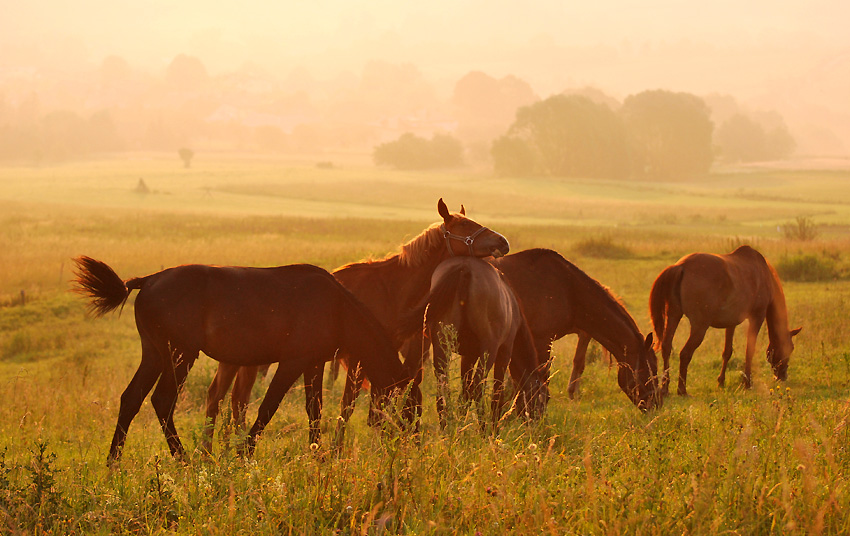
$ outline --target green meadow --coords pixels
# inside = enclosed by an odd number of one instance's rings
[[[850,532],[850,336],[847,332],[850,301],[850,170],[737,169],[718,172],[697,183],[655,183],[546,178],[504,178],[470,171],[404,172],[375,168],[358,156],[337,156],[332,167],[315,165],[328,156],[294,159],[199,155],[188,170],[172,155],[137,154],[49,167],[0,167],[0,534],[845,534]],[[366,426],[367,396],[361,396],[340,454],[330,450],[344,380],[326,377],[322,446],[309,449],[303,390],[298,384],[288,393],[249,461],[235,455],[241,431],[220,424],[212,460],[195,453],[185,464],[171,459],[152,407],[146,402],[131,426],[121,464],[109,470],[105,463],[122,393],[139,363],[140,351],[130,300],[122,313],[89,319],[83,298],[71,292],[72,258],[84,254],[109,263],[124,279],[184,263],[265,266],[304,262],[332,269],[349,262],[389,255],[439,218],[435,206],[441,196],[450,207],[507,236],[513,252],[537,246],[555,249],[620,296],[644,333],[650,330],[646,300],[653,280],[662,269],[692,251],[727,252],[746,242],[759,249],[782,274],[792,327],[802,326],[785,383],[776,383],[764,358],[766,330],[759,337],[752,390],[744,390],[739,379],[746,336],[739,328],[725,390],[716,385],[724,336],[713,329],[694,356],[688,377],[689,397],[669,396],[661,409],[641,415],[622,392],[598,345],[592,344],[579,399],[570,401],[566,394],[576,336],[555,341],[551,401],[543,420],[530,426],[508,418],[498,436],[482,435],[474,412],[456,411],[445,431],[437,423],[432,369],[426,364],[421,438]],[[176,423],[184,444],[191,453],[201,440],[204,400],[216,363],[202,355],[189,375],[177,408]],[[671,368],[675,379],[678,351],[688,334],[685,321],[677,334]],[[255,386],[250,421],[269,379]]]

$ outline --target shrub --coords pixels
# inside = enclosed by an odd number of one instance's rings
[[[595,258],[622,259],[630,258],[634,256],[633,252],[627,247],[614,243],[613,239],[609,235],[604,237],[593,237],[585,239],[577,243],[573,248],[576,253],[582,255]]]
[[[788,222],[782,226],[782,231],[785,238],[790,240],[809,241],[814,240],[818,234],[818,227],[811,218],[805,216],[801,216],[796,218],[794,222]]]
[[[839,272],[836,261],[831,258],[826,258],[811,254],[799,254],[792,256],[783,256],[776,266],[777,271],[782,279],[787,281],[808,282],[823,281],[835,279],[839,277]]]

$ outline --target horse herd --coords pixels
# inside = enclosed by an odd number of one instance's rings
[[[492,424],[495,432],[503,415],[505,374],[509,373],[515,386],[513,412],[527,419],[541,418],[547,404],[551,342],[573,332],[579,336],[568,391],[574,397],[584,366],[589,339],[595,339],[617,360],[619,387],[642,412],[659,406],[668,389],[673,335],[683,315],[689,318],[691,333],[680,354],[678,394],[686,394],[687,366],[709,327],[726,328],[726,345],[718,383],[723,387],[735,326],[749,320],[744,380],[749,387],[756,336],[766,320],[769,336],[767,358],[777,378],[785,379],[795,331],[789,330],[784,296],[777,273],[757,251],[745,245],[727,255],[695,253],[662,271],[650,292],[650,312],[657,340],[643,335],[621,302],[608,289],[550,249],[531,249],[509,255],[509,242],[500,234],[459,213],[451,213],[441,198],[436,206],[442,219],[402,246],[401,252],[382,259],[348,264],[330,273],[319,267],[304,264],[267,268],[184,265],[124,281],[107,264],[84,256],[76,259],[76,291],[89,298],[89,310],[97,317],[124,306],[132,290],[139,290],[133,311],[142,346],[142,361],[121,397],[118,419],[108,457],[110,465],[120,457],[129,426],[152,388],[151,401],[173,457],[186,454],[173,422],[177,396],[200,351],[220,363],[208,393],[204,451],[209,451],[219,405],[235,378],[232,396],[235,418],[244,422],[248,396],[260,367],[279,364],[240,452],[248,456],[288,390],[303,375],[310,443],[319,443],[324,362],[338,360],[347,366],[338,441],[354,407],[354,401],[368,378],[372,401],[369,422],[374,424],[388,418],[418,425],[422,404],[422,366],[431,342],[438,389],[437,406],[441,425],[445,425],[447,362],[443,326],[453,325],[460,360],[463,400],[481,400],[485,378],[493,369]],[[659,386],[656,353],[660,346],[665,369]],[[400,412],[385,411],[391,399],[399,400]]]

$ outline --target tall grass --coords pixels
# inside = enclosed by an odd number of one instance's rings
[[[434,377],[429,365],[424,378],[425,410],[420,437],[368,428],[365,397],[360,399],[341,452],[330,451],[343,381],[326,381],[322,447],[314,451],[308,445],[302,386],[292,388],[261,439],[252,461],[235,455],[242,432],[228,428],[222,415],[212,459],[194,452],[203,431],[203,396],[216,364],[203,355],[192,370],[175,412],[178,429],[191,457],[185,464],[171,459],[150,402],[145,403],[133,423],[121,463],[111,471],[104,466],[122,392],[138,366],[140,351],[130,301],[122,314],[89,320],[81,299],[67,292],[71,257],[84,253],[107,261],[124,277],[142,275],[180,262],[267,265],[306,261],[330,268],[368,256],[385,256],[437,217],[429,210],[410,208],[411,217],[339,218],[242,212],[241,217],[158,208],[148,210],[3,202],[0,240],[0,395],[0,534],[708,534],[848,534],[850,415],[850,337],[846,329],[850,282],[841,279],[803,284],[784,277],[791,325],[802,325],[785,384],[775,382],[763,357],[767,335],[760,335],[751,391],[730,378],[724,391],[715,387],[724,333],[711,329],[690,365],[689,398],[669,397],[661,409],[643,416],[617,387],[617,373],[599,359],[588,364],[578,401],[565,396],[575,336],[555,341],[551,402],[542,422],[528,426],[509,418],[497,436],[482,434],[476,412],[456,412],[445,431],[436,422]],[[546,194],[543,183],[530,180],[528,198],[514,192],[516,205],[502,221],[477,217],[475,205],[463,200],[472,216],[506,234],[515,250],[548,246],[570,257],[577,242],[627,244],[631,255],[578,256],[575,263],[619,294],[645,334],[648,328],[647,295],[653,279],[665,266],[690,251],[726,252],[737,236],[753,236],[767,258],[776,265],[788,246],[774,226],[743,226],[735,206],[726,214],[705,191],[689,199],[705,218],[678,217],[675,229],[646,218],[612,230],[590,221],[538,220],[542,209],[528,209]],[[649,197],[674,194],[633,185],[603,184],[596,189],[579,181],[552,185],[554,193],[570,189],[608,200],[625,190]],[[799,244],[800,255],[850,252],[850,246],[840,233],[823,231],[816,241]],[[244,184],[280,186],[272,172],[243,171]],[[795,208],[776,208],[770,198],[755,212],[781,222]],[[417,191],[410,176],[380,175],[382,183]],[[739,329],[730,371],[740,369],[745,338]],[[502,211],[505,193],[479,194]],[[114,166],[87,168],[104,182]],[[357,174],[336,166],[310,173]],[[458,177],[436,176],[436,183],[458,185]],[[673,346],[681,348],[688,331],[681,328]],[[144,177],[153,190],[160,189],[155,173]],[[471,180],[453,192],[482,187]],[[594,218],[605,211],[599,205],[585,212]],[[194,167],[187,180],[201,182]],[[457,397],[457,371],[450,377]],[[317,178],[332,184],[332,175]]]

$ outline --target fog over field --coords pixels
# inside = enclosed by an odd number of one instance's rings
[[[322,124],[363,103],[356,91],[376,93],[384,72],[369,65],[393,66],[396,77],[409,83],[404,92],[390,87],[377,99],[388,105],[384,113],[349,119],[373,123],[402,115],[429,118],[433,129],[452,130],[451,97],[458,79],[475,70],[497,79],[512,75],[528,83],[540,100],[565,90],[591,86],[620,101],[631,94],[658,88],[692,93],[700,96],[729,95],[750,112],[778,111],[796,140],[798,155],[845,156],[850,151],[850,36],[845,24],[850,18],[850,4],[841,0],[802,0],[696,3],[666,0],[581,2],[438,0],[426,3],[326,0],[308,3],[255,1],[232,3],[147,1],[143,3],[111,2],[104,0],[14,2],[3,0],[0,32],[0,119],[16,116],[36,94],[39,114],[68,108],[86,117],[98,111],[134,107],[167,109],[162,100],[151,97],[151,80],[161,79],[180,53],[199,60],[218,89],[217,105],[198,113],[202,119],[228,117],[255,126],[265,122],[290,135],[296,125]],[[127,83],[120,92],[92,91],[91,80],[102,82],[108,57],[117,60],[146,100],[129,99]],[[288,97],[276,110],[247,111],[259,97],[276,91]],[[222,95],[222,80],[244,87],[239,96],[227,101]],[[113,113],[112,120],[128,122],[128,114]],[[407,99],[403,105],[391,106],[393,98]],[[371,73],[379,82],[366,83]],[[256,116],[276,115],[276,121]]]

